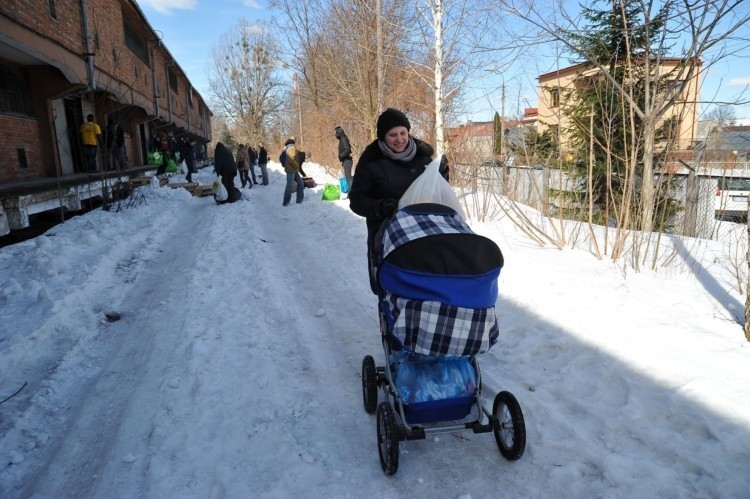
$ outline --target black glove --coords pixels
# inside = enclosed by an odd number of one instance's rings
[[[442,176],[448,181],[449,181],[449,166],[447,156],[443,155],[440,162],[439,171]]]
[[[398,207],[398,201],[394,199],[390,198],[391,199],[386,199],[382,201],[380,208],[380,213],[383,218],[386,218],[391,216],[397,211]]]

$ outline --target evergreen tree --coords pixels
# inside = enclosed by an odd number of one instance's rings
[[[493,159],[500,159],[503,153],[503,135],[502,131],[503,123],[498,113],[495,112],[493,120]]]
[[[610,0],[606,9],[584,8],[582,14],[589,24],[580,32],[570,32],[569,36],[575,46],[574,55],[580,59],[574,63],[582,65],[582,72],[574,87],[565,92],[562,109],[571,124],[565,132],[571,140],[575,161],[574,174],[585,180],[592,176],[590,183],[582,180],[580,197],[587,206],[590,201],[595,207],[621,206],[625,209],[637,209],[640,199],[637,192],[631,192],[627,206],[622,202],[629,168],[642,163],[637,159],[642,149],[642,121],[623,95],[629,95],[642,107],[645,97],[643,60],[660,55],[655,49],[661,36],[667,11],[663,8],[657,17],[648,21],[644,19],[637,0]],[[664,219],[663,213],[655,213],[655,218]],[[606,223],[601,217],[597,217],[597,222]],[[605,70],[612,78],[604,77]],[[668,205],[661,203],[662,210]]]

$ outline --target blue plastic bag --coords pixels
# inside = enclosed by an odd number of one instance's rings
[[[349,192],[349,188],[348,183],[345,177],[341,177],[339,180],[340,189],[341,193],[345,193],[345,194]]]
[[[476,374],[470,362],[469,357],[432,357],[404,351],[396,351],[391,354],[391,362],[398,361],[394,383],[403,402],[409,404],[438,400],[443,400],[473,395],[476,387]]]

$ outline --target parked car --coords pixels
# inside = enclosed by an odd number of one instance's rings
[[[715,213],[716,217],[721,219],[742,220],[746,220],[750,198],[750,179],[738,178],[723,178],[717,179],[717,185],[715,201]]]

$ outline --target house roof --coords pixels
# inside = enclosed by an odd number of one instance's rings
[[[588,62],[584,62],[567,67],[556,69],[556,70],[543,74],[538,77],[539,81],[554,79],[584,70],[591,69],[594,67]],[[660,58],[660,64],[673,63],[676,65],[684,61],[686,59],[678,58]],[[702,64],[700,60],[698,60],[698,65]]]

